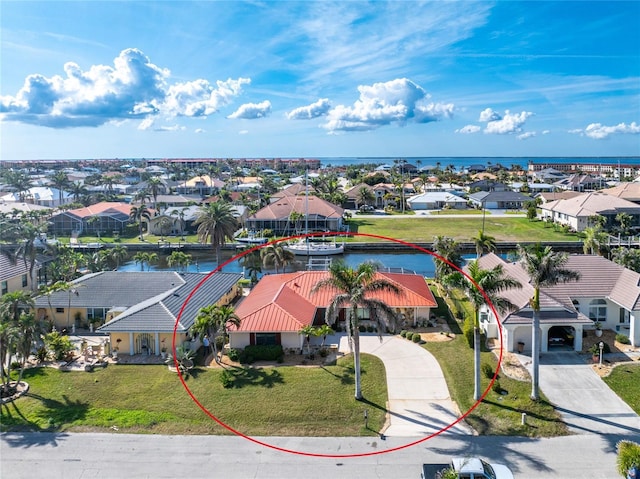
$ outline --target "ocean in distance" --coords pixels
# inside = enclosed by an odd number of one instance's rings
[[[461,171],[470,166],[479,164],[485,166],[500,164],[508,169],[513,165],[520,165],[525,171],[530,163],[591,164],[614,165],[640,165],[640,156],[626,157],[401,157],[314,157],[320,161],[323,168],[342,166],[372,164],[386,164],[393,166],[395,160],[402,159],[417,167],[436,166],[439,162],[442,169],[449,165],[453,165],[457,171]]]

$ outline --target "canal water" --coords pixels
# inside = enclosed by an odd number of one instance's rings
[[[371,251],[361,252],[350,252],[329,257],[311,257],[311,265],[308,257],[297,256],[292,264],[286,267],[288,272],[312,269],[323,269],[324,263],[327,259],[332,261],[342,259],[348,266],[355,267],[366,261],[375,261],[379,263],[382,270],[414,272],[423,276],[433,277],[435,272],[435,265],[432,255],[417,250],[413,252],[394,253],[386,251],[382,252]],[[190,272],[198,272],[207,273],[216,269],[217,265],[214,251],[192,251],[187,253],[192,256],[192,262],[185,271]],[[221,264],[224,264],[222,271],[229,272],[244,272],[233,252],[227,251],[222,251]],[[170,268],[166,263],[167,255],[158,254],[158,263],[149,266],[144,265],[144,271],[163,271],[178,270],[174,267]],[[130,260],[118,268],[119,271],[141,271],[141,264]],[[276,270],[262,267],[263,273],[272,273]],[[467,257],[474,258],[475,254]]]

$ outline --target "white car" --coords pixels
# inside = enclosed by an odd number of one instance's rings
[[[477,457],[454,457],[449,465],[445,465],[423,464],[422,479],[442,479],[452,477],[446,473],[453,471],[456,475],[454,476],[459,479],[514,479],[514,475],[507,466],[501,464],[489,463]]]
[[[501,464],[489,463],[479,458],[452,458],[452,467],[458,474],[459,479],[514,479],[513,474],[507,466]]]

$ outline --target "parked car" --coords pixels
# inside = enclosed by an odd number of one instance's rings
[[[514,479],[514,476],[510,469],[505,465],[494,463],[489,463],[477,457],[453,457],[449,465],[435,464],[423,464],[422,479],[447,479],[450,477],[455,477],[459,479]],[[451,476],[452,472],[456,476]]]

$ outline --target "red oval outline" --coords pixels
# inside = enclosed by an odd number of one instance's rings
[[[486,294],[469,275],[447,260],[436,253],[413,243],[379,235],[364,233],[336,232],[327,232],[325,233],[309,233],[283,238],[249,248],[236,255],[221,264],[198,283],[192,292],[188,295],[179,312],[174,327],[172,342],[172,351],[178,376],[187,394],[203,412],[221,426],[236,435],[256,444],[281,452],[309,457],[328,458],[354,458],[372,456],[399,451],[422,443],[448,430],[463,420],[481,403],[491,389],[498,375],[503,357],[503,338],[501,324],[496,310]],[[456,420],[445,427],[425,437],[409,443],[391,448],[362,453],[342,454],[333,454],[299,451],[274,445],[244,434],[228,425],[220,420],[198,401],[189,388],[177,364],[176,355],[176,340],[177,328],[184,309],[191,298],[204,282],[227,265],[254,251],[270,245],[295,239],[300,239],[310,237],[321,237],[323,236],[359,236],[380,239],[397,243],[428,254],[443,261],[461,273],[474,284],[484,297],[498,323],[498,328],[500,343],[500,350],[496,370],[488,386],[477,401],[463,414]]]

